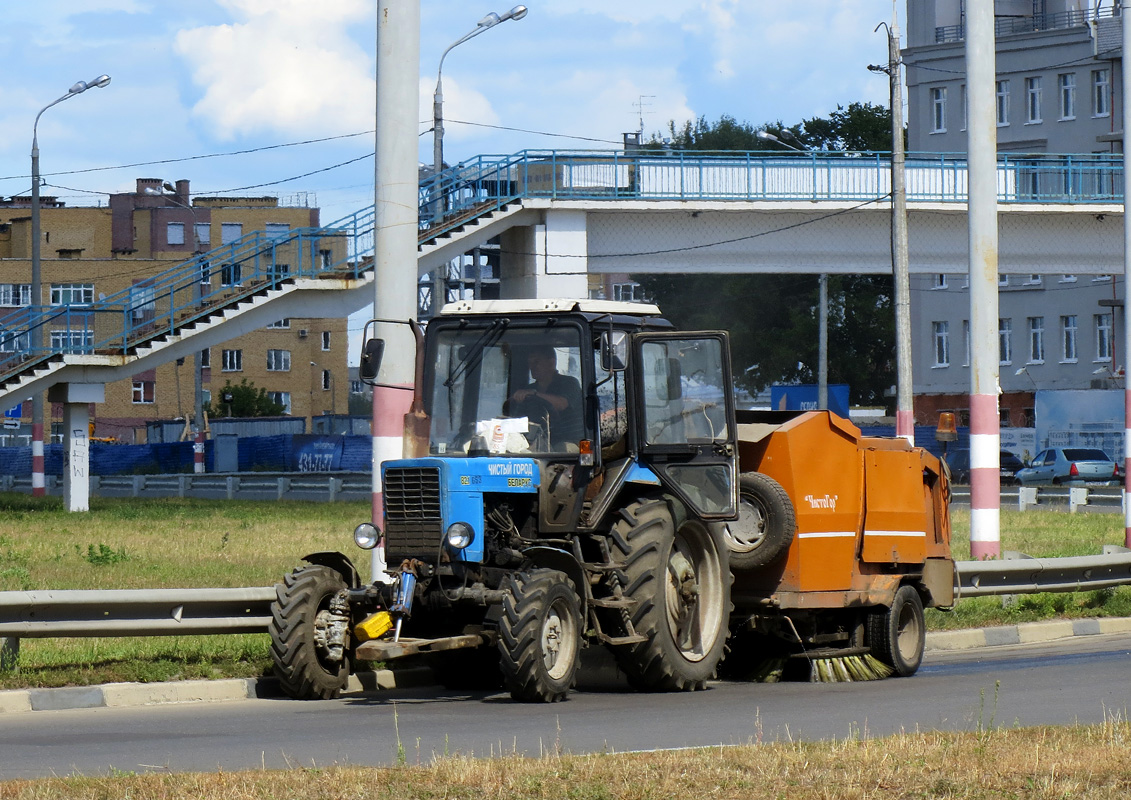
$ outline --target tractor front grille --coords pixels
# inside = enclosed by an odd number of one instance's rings
[[[440,470],[436,467],[396,467],[385,470],[383,484],[386,530],[386,560],[391,568],[406,558],[434,558],[442,541],[443,529],[440,489]]]

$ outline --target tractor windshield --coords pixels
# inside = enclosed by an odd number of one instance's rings
[[[525,326],[504,320],[494,320],[478,325],[468,324],[443,328],[432,335],[429,362],[431,373],[426,381],[431,422],[430,453],[453,455],[524,455],[579,452],[579,440],[590,438],[584,416],[581,332],[577,326],[559,324],[548,330],[547,325]]]

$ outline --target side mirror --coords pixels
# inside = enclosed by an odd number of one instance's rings
[[[359,366],[359,379],[366,383],[372,384],[376,382],[382,360],[385,341],[379,338],[366,340],[361,354]]]
[[[603,370],[611,372],[618,371],[624,371],[627,367],[628,335],[626,331],[603,331],[600,340],[600,350],[601,366]]]

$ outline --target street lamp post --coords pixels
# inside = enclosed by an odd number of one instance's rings
[[[527,15],[528,9],[523,5],[517,5],[502,15],[492,12],[483,17],[474,29],[454,42],[445,49],[439,61],[433,107],[433,140],[435,203],[433,213],[434,219],[440,219],[443,214],[443,202],[440,190],[440,178],[443,168],[443,112],[442,71],[444,60],[449,52],[459,45],[508,20],[520,20]]]
[[[41,231],[40,218],[40,174],[37,132],[39,119],[46,110],[93,87],[102,88],[111,82],[110,76],[103,74],[89,82],[81,81],[76,83],[62,96],[40,110],[34,119],[31,155],[32,183],[32,206],[31,233],[32,239],[31,262],[31,284],[32,318],[29,344],[31,351],[37,355],[41,354],[44,345],[42,313],[36,313],[36,308],[42,309],[42,295],[40,244]],[[42,391],[33,394],[32,413],[32,496],[45,496],[44,455],[44,400]]]

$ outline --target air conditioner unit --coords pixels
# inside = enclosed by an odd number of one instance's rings
[[[298,329],[298,337],[301,339],[306,339],[309,333],[308,329]]]

